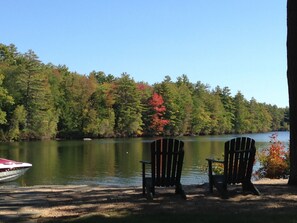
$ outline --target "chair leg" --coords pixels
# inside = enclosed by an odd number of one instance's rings
[[[242,183],[242,187],[243,191],[247,191],[251,192],[255,195],[260,195],[260,192],[259,191],[254,185],[251,181],[247,181],[249,182]]]
[[[152,200],[153,199],[154,191],[154,187],[153,187],[151,182],[150,181],[146,181],[145,187],[146,189],[146,196],[148,200]]]
[[[217,183],[219,184],[215,184],[216,188],[218,191],[222,199],[228,199],[229,197],[228,191],[227,189],[227,185],[223,183]]]
[[[180,194],[182,197],[182,198],[186,200],[187,198],[185,192],[182,187],[182,183],[181,185],[180,183],[176,185],[176,189],[175,192],[176,194]]]
[[[213,186],[213,181],[212,177],[209,177],[209,192],[212,193],[213,193],[213,188],[214,184]]]
[[[144,181],[142,184],[142,192],[144,196],[145,194],[146,187]]]
[[[145,173],[145,163],[142,163],[142,184],[143,196],[145,193],[145,183],[146,185],[145,180],[146,182]]]
[[[212,161],[210,160],[208,160],[208,170],[209,184],[209,192],[212,193],[213,193],[213,181],[212,166]]]

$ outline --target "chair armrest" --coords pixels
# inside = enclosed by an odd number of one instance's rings
[[[220,163],[224,163],[224,161],[222,160],[218,160],[211,158],[207,158],[206,160],[210,163],[211,161],[211,163],[215,162]]]
[[[147,164],[151,164],[151,161],[142,161],[144,160],[140,161],[140,162],[142,165],[142,182],[143,194],[145,194],[145,186],[146,182],[145,184],[146,179],[146,175],[145,166]]]
[[[145,165],[147,164],[151,164],[151,161],[146,161],[143,160],[139,162],[142,163],[142,170],[143,178],[145,178]]]
[[[206,159],[208,162],[208,173],[210,180],[211,181],[212,181],[213,171],[212,164],[215,163],[222,163],[223,165],[224,161],[221,160],[217,160],[212,158],[208,158]]]
[[[146,161],[142,160],[138,162],[141,162],[139,163],[146,164],[151,164],[151,161]]]
[[[145,177],[145,165],[147,164],[151,164],[151,161],[146,161],[143,160],[139,162],[142,163],[142,170],[143,180]]]

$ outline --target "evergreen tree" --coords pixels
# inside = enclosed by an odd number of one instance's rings
[[[113,106],[115,102],[114,97],[114,88],[113,84],[107,83],[101,83],[98,87],[94,93],[90,97],[87,110],[87,118],[84,126],[84,130],[83,130],[86,135],[90,135],[96,137],[109,137],[114,136],[115,116]]]
[[[89,77],[80,75],[76,73],[72,73],[68,74],[67,71],[65,76],[64,74],[63,80],[61,84],[61,88],[63,89],[63,100],[61,100],[61,106],[60,119],[59,126],[60,136],[65,137],[84,137],[84,129],[90,121],[90,114],[88,114],[89,103],[92,95],[95,91],[98,84],[97,83],[93,76]]]
[[[266,132],[271,130],[271,126],[272,118],[269,112],[265,106],[265,105],[259,103],[253,98],[252,98],[249,103],[249,123],[250,121],[249,131],[252,132],[256,133],[257,132]]]
[[[106,83],[110,83],[114,81],[115,79],[116,78],[112,75],[111,74],[107,75],[102,71],[96,72],[97,71],[92,71],[89,76],[94,76],[94,77],[98,82],[100,84]]]
[[[210,97],[209,86],[204,84],[200,82],[197,82],[194,88],[193,95],[193,108],[192,129],[192,134],[209,134],[211,131],[211,115],[206,103],[209,97]]]
[[[153,94],[153,87],[143,82],[139,82],[141,83],[137,83],[137,88],[140,95],[140,99],[142,106],[142,113],[143,131],[144,135],[153,135],[155,134],[150,127],[151,125],[151,123],[153,112],[152,108],[150,104],[150,101]]]
[[[11,140],[20,140],[21,138],[21,130],[24,129],[26,122],[27,113],[23,105],[18,105],[15,109],[13,113],[8,134],[8,139]]]
[[[189,83],[184,83],[178,86],[178,90],[179,94],[178,93],[176,101],[177,107],[179,112],[177,112],[178,116],[177,118],[178,122],[178,127],[179,131],[178,134],[183,135],[190,135],[191,133],[191,129],[193,117],[193,101],[192,94]]]
[[[221,97],[217,94],[211,93],[213,94],[210,94],[207,101],[205,101],[206,107],[208,112],[210,116],[210,120],[209,127],[212,134],[221,134],[225,133],[225,132],[228,127],[228,121],[226,118],[225,114],[225,110],[220,98]]]
[[[233,131],[234,115],[234,110],[235,110],[233,102],[233,98],[232,98],[230,89],[228,87],[224,87],[222,90],[218,85],[215,89],[215,94],[219,95],[219,96],[224,108],[223,117],[224,115],[224,133],[230,133]]]
[[[234,129],[235,133],[240,133],[238,134],[247,133],[249,130],[251,125],[250,120],[250,116],[248,108],[248,103],[244,97],[241,93],[242,92],[238,92],[235,96],[234,98],[235,114],[234,112],[235,117],[234,122]]]
[[[30,50],[26,54],[16,57],[17,63],[16,68],[11,72],[6,75],[7,82],[6,83],[12,95],[15,99],[15,105],[18,106],[23,105],[26,113],[26,119],[23,129],[19,129],[21,132],[21,138],[26,139],[36,139],[51,138],[55,136],[56,132],[56,128],[57,118],[53,104],[52,94],[51,94],[49,82],[44,70],[43,63],[42,65],[34,52]],[[14,108],[14,113],[17,111],[17,107]],[[14,126],[13,121],[13,119],[11,125]]]
[[[114,106],[115,118],[116,122],[115,123],[115,131],[118,136],[127,136],[142,135],[143,131],[142,130],[143,121],[142,123],[142,108],[139,91],[137,89],[136,84],[133,79],[131,79],[127,73],[123,73],[120,78],[115,81],[115,102]]]
[[[6,104],[13,104],[14,102],[13,97],[8,94],[8,92],[2,85],[4,77],[4,75],[0,73],[0,125],[3,124],[7,123],[6,114],[5,108],[4,108]]]
[[[281,109],[279,108],[275,105],[267,105],[267,109],[268,109],[271,116],[272,117],[271,128],[272,131],[284,130],[288,129],[288,120],[285,120],[286,114],[286,108]]]

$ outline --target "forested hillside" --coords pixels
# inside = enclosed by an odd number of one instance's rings
[[[125,73],[118,77],[99,71],[94,71],[87,75],[82,75],[71,71],[64,65],[45,64],[38,60],[38,56],[30,50],[22,55],[14,45],[0,45],[0,141],[19,140],[35,140],[56,138],[111,137],[145,136],[160,135],[190,135],[262,132],[280,130],[288,130],[288,108],[279,108],[274,105],[257,102],[254,98],[248,101],[239,91],[234,97],[228,87],[218,87],[213,88],[200,82],[191,83],[185,74],[173,81],[169,76],[165,76],[163,82],[150,85],[144,82],[135,82],[129,74]]]

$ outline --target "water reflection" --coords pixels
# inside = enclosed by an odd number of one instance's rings
[[[89,141],[53,141],[4,143],[0,144],[0,157],[16,160],[29,162],[34,165],[26,174],[17,181],[11,184],[26,185],[67,184],[85,184],[108,185],[118,185],[122,186],[131,185],[141,185],[141,167],[139,160],[150,160],[149,144],[154,138],[133,138],[131,139],[101,139]],[[206,166],[205,158],[212,157],[217,158],[222,157],[224,142],[236,136],[237,135],[226,135],[222,136],[208,136],[186,137],[179,137],[185,144],[185,154],[182,181],[183,184],[199,184],[207,181]],[[270,139],[271,133],[264,133],[262,134],[253,134],[245,135],[255,139],[257,148],[260,150],[268,145]],[[289,132],[280,132],[278,139],[288,144],[289,139]]]

